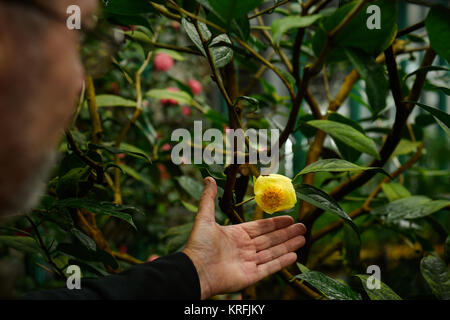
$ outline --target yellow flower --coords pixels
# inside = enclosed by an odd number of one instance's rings
[[[259,176],[256,180],[254,187],[255,199],[258,206],[264,211],[270,214],[276,212],[290,209],[295,206],[297,200],[295,191],[291,179],[279,174],[271,174],[266,176]]]

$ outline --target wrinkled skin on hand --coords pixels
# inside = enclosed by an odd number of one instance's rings
[[[215,198],[217,194],[217,187],[213,178],[209,177],[205,179],[205,186],[194,225],[187,244],[183,252],[187,254],[193,262],[199,275],[201,291],[201,298],[205,299],[217,294],[237,291],[245,288],[295,262],[297,258],[295,251],[302,247],[305,243],[304,234],[306,230],[305,226],[300,223],[294,224],[293,218],[289,216],[279,216],[272,218],[253,221],[236,225],[221,226],[215,222]]]
[[[67,6],[74,4],[80,6],[83,26],[92,25],[91,17],[98,3],[96,0],[43,0],[23,1],[14,1],[0,1],[0,178],[0,216],[20,213],[34,205],[38,197],[39,184],[46,176],[45,170],[50,166],[51,155],[74,111],[84,76],[78,53],[78,31],[66,29]]]

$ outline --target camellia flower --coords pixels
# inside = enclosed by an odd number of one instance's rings
[[[183,106],[181,110],[181,113],[185,116],[190,116],[192,112],[190,107],[188,106]]]
[[[154,65],[156,70],[161,71],[166,71],[170,70],[173,66],[174,65],[174,61],[172,58],[172,57],[165,53],[157,53],[154,59]]]
[[[266,176],[261,175],[256,179],[254,187],[255,199],[258,206],[264,211],[270,214],[276,212],[290,209],[295,206],[297,200],[295,191],[291,179],[279,174],[271,174]]]
[[[187,82],[188,85],[192,91],[194,95],[197,95],[201,93],[203,89],[201,83],[197,80],[193,79],[189,79]]]

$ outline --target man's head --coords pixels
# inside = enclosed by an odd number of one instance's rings
[[[73,114],[84,76],[78,55],[78,35],[76,30],[70,30],[66,27],[67,7],[73,4],[80,6],[82,15],[82,23],[88,22],[97,5],[97,0],[24,0],[8,1],[0,0],[0,215],[13,214],[29,209],[38,198],[39,185],[46,176],[46,172],[50,166],[54,148]]]

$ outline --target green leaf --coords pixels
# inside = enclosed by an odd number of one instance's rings
[[[158,100],[167,99],[171,99],[176,100],[178,104],[183,104],[192,105],[193,103],[193,99],[187,92],[181,91],[170,91],[166,89],[152,89],[146,93],[147,96]]]
[[[364,289],[371,300],[402,300],[400,296],[399,296],[388,286],[382,282],[380,280],[380,289],[371,289],[367,287],[367,281],[370,276],[368,275],[357,274],[356,277],[360,278],[361,281],[364,288]]]
[[[199,212],[198,211],[198,207],[187,202],[183,201],[181,201],[182,205],[189,211],[195,213]]]
[[[381,64],[376,63],[375,59],[362,51],[354,49],[346,49],[345,52],[346,56],[364,81],[366,85],[365,87],[368,100],[373,113],[376,115],[386,107],[386,98],[389,89],[389,85],[383,68]]]
[[[349,48],[357,48],[369,55],[374,56],[382,52],[394,41],[397,31],[397,23],[398,7],[396,1],[386,0],[373,1],[363,7],[359,12],[335,37],[333,42],[338,49]],[[320,25],[312,40],[314,53],[318,56],[322,50],[326,39],[326,33],[329,32],[341,23],[346,16],[359,1],[353,1],[335,10],[331,15],[321,20]],[[381,29],[369,29],[367,26],[367,21],[370,15],[366,13],[368,5],[377,5],[380,9],[381,17],[380,21]],[[327,59],[334,61],[345,59],[345,54],[340,50],[329,50]]]
[[[207,26],[204,23],[200,22],[198,24],[200,32],[205,40],[208,41],[211,55],[212,56],[216,67],[219,68],[223,67],[231,61],[233,57],[233,51],[230,47],[231,41],[226,34],[221,34],[211,40],[212,35]],[[182,25],[187,34],[191,40],[204,56],[206,56],[206,53],[199,35],[194,25],[187,20],[183,18],[182,21]]]
[[[361,300],[360,294],[354,291],[347,285],[330,277],[318,271],[308,271],[310,272],[300,274],[295,276],[295,278],[307,281],[311,285],[322,292],[328,299],[333,300]]]
[[[197,181],[190,177],[186,176],[179,176],[181,177],[176,177],[176,179],[181,187],[195,200],[200,200],[204,188],[203,184]]]
[[[433,115],[438,123],[446,133],[450,136],[450,115],[445,112],[440,110],[418,102],[408,101],[407,102],[416,104],[417,105]]]
[[[398,183],[394,182],[389,182],[391,183],[386,183],[382,184],[382,188],[384,195],[388,198],[389,202],[395,201],[395,200],[403,198],[411,197],[411,195],[409,191],[402,185]]]
[[[290,16],[279,19],[277,19],[273,22],[271,26],[271,30],[273,37],[273,42],[278,43],[284,33],[291,29],[296,28],[304,28],[309,26],[313,24],[323,16],[320,14],[313,14],[315,15],[303,16]]]
[[[374,141],[352,127],[338,122],[327,120],[313,120],[306,123],[310,125],[325,132],[331,136],[335,139],[339,140],[357,150],[368,154],[373,156],[377,159],[380,159],[378,152],[375,145]]]
[[[89,144],[89,148],[94,149],[101,149],[113,154],[119,154],[124,153],[133,156],[133,157],[145,159],[146,161],[151,162],[150,158],[146,155],[146,153],[141,150],[138,153],[135,148],[129,147],[130,145],[125,144],[121,144],[121,148],[117,148],[110,146],[104,145],[94,144],[90,143],[92,144]]]
[[[115,95],[110,95],[107,94],[103,95],[98,95],[96,96],[97,106],[100,107],[136,107],[136,101],[131,100],[123,98],[123,97]]]
[[[401,139],[399,143],[393,152],[391,156],[391,158],[401,155],[410,154],[408,153],[416,152],[418,147],[423,143],[419,141],[417,142],[413,142],[409,140],[403,139]]]
[[[225,23],[229,24],[233,18],[239,18],[248,14],[252,10],[260,5],[264,0],[248,0],[244,1],[240,0],[229,0],[225,1],[221,0],[207,0],[209,7],[213,9],[215,13],[219,15]],[[197,1],[203,4],[206,2],[204,1]]]
[[[97,247],[95,241],[90,237],[83,232],[75,228],[72,228],[70,231],[80,242],[90,250],[95,251]]]
[[[39,245],[35,240],[35,239],[31,237],[13,236],[0,236],[0,244],[13,248],[19,251],[34,254],[42,254],[42,251]]]
[[[378,171],[381,173],[388,175],[382,168],[372,167],[362,167],[353,163],[349,162],[345,160],[337,159],[321,159],[309,165],[299,172],[291,181],[295,181],[298,176],[314,172],[354,172],[371,170]]]
[[[338,216],[351,226],[355,232],[359,235],[358,229],[346,212],[344,212],[337,202],[330,196],[326,193],[319,189],[313,186],[305,184],[295,185],[294,187],[296,191],[297,197],[319,208],[332,213]]]
[[[124,164],[119,164],[120,169],[124,172],[138,181],[139,181],[147,185],[152,186],[152,184],[149,179],[145,177],[141,174],[135,170],[131,167]]]
[[[446,300],[450,300],[450,273],[449,269],[443,260],[436,254],[432,254],[421,259],[420,268],[422,275],[427,282],[431,289],[434,295],[439,299]]]
[[[123,212],[125,211],[140,212],[140,210],[135,207],[131,206],[120,205],[108,202],[99,201],[91,199],[83,198],[67,198],[69,199],[58,200],[54,205],[54,207],[59,208],[63,208],[84,209],[93,213],[101,215],[112,216],[118,218],[127,222],[136,229],[136,227],[130,214]]]
[[[124,15],[132,15],[152,12],[156,11],[150,3],[145,1],[139,0],[111,0],[107,1],[102,1],[105,13],[110,13]]]
[[[372,210],[372,214],[377,215],[383,215],[387,216],[387,221],[390,222],[401,219],[414,219],[421,218],[427,216],[444,208],[450,204],[450,200],[431,200],[430,198],[423,196],[418,195],[399,199],[391,202],[383,206],[378,207]]]
[[[450,42],[447,40],[450,39],[450,21],[448,18],[448,9],[436,7],[431,8],[425,21],[425,25],[430,42],[432,47],[437,53],[439,55],[450,63]]]
[[[356,162],[361,155],[363,153],[359,151],[338,140],[334,140],[335,143],[342,158],[350,162]],[[329,112],[328,115],[327,120],[338,122],[352,127],[363,134],[365,134],[365,132],[361,125],[357,122],[336,112]]]
[[[427,73],[431,71],[450,71],[450,69],[445,67],[437,66],[424,66],[426,67],[422,67],[408,74],[403,77],[403,80],[405,80],[410,77],[414,75],[417,75],[423,73]]]
[[[185,60],[184,56],[180,53],[176,51],[167,49],[159,48],[155,50],[155,54],[160,53],[164,53],[168,55],[174,59],[175,60],[179,61],[183,61]]]

